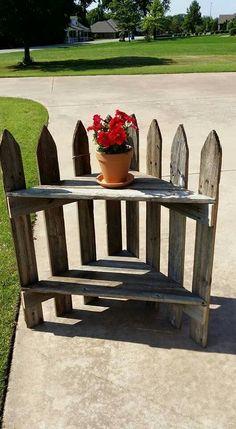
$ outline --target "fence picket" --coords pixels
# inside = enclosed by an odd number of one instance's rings
[[[95,237],[94,214],[94,205],[92,200],[80,200],[78,203],[79,230],[80,234],[80,245],[81,263],[86,264],[96,260],[96,244]],[[87,174],[91,174],[91,169],[89,147],[88,137],[82,121],[79,120],[76,125],[73,138],[73,156],[75,176],[79,176]],[[84,296],[84,303],[87,304],[97,298],[93,297]]]
[[[44,211],[46,224],[50,261],[52,275],[56,275],[64,272],[68,270],[68,258],[67,253],[65,229],[63,207],[54,207],[56,208],[51,208]],[[46,126],[44,126],[39,139],[37,150],[37,155],[39,174],[41,184],[55,184],[60,180],[60,176],[56,145],[51,135]],[[59,316],[72,310],[72,300],[70,295],[61,295],[55,298],[55,305],[56,315]]]
[[[148,202],[146,205],[146,262],[153,267],[158,271],[160,271],[160,238],[161,216],[161,210],[160,205],[156,203]],[[160,130],[157,121],[153,120],[150,125],[147,138],[147,164],[146,169],[148,174],[161,179],[162,145],[162,138]]]
[[[27,286],[38,281],[38,276],[36,259],[30,215],[22,215],[10,220],[11,223],[12,233],[14,243],[20,281],[22,287]],[[21,155],[20,147],[9,131],[5,130],[2,137],[0,148],[0,158],[3,174],[3,180],[5,192],[9,192],[15,190],[25,189],[26,185],[23,165]],[[22,293],[22,301],[24,309],[24,315],[26,323],[28,327],[33,327],[43,322],[43,315],[41,302],[35,304],[30,306],[25,304],[24,299],[25,293]]]
[[[208,136],[201,152],[200,174],[199,181],[199,193],[215,198],[216,202],[213,207],[212,220],[213,218],[212,226],[204,225],[197,222],[195,245],[194,262],[193,275],[192,292],[205,299],[207,303],[206,314],[203,323],[191,318],[190,336],[204,348],[207,344],[208,332],[209,312],[211,285],[214,251],[216,224],[217,220],[218,202],[219,186],[221,170],[222,156],[222,150],[218,136],[216,132],[212,131]]]
[[[185,243],[186,229],[186,217],[170,209],[169,214],[169,242],[168,265],[168,276],[172,279],[176,281],[183,286],[184,276]],[[187,188],[188,184],[188,173],[189,151],[185,131],[183,125],[179,125],[173,141],[171,151],[170,174],[170,182],[175,185]],[[169,305],[170,320],[173,326],[180,328],[182,321],[182,307],[175,305]]]
[[[127,250],[132,254],[137,257],[139,257],[139,203],[135,201],[127,201],[126,204],[126,224],[127,246]],[[129,135],[131,139],[131,143],[134,151],[130,169],[133,170],[139,171],[139,130],[134,128],[130,127],[129,131]],[[138,126],[136,118],[134,114],[132,116],[137,127]]]

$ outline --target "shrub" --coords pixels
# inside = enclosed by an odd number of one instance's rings
[[[232,27],[234,28],[231,28],[229,33],[231,37],[232,36],[236,36],[236,27]]]

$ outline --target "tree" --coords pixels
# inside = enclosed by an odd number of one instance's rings
[[[140,22],[140,15],[137,9],[135,0],[113,0],[110,4],[110,8],[112,12],[113,16],[113,18],[117,21],[119,30],[122,32],[130,34],[130,33],[135,31]]]
[[[180,14],[172,16],[171,29],[172,34],[178,34],[182,33],[183,29],[184,17],[186,16],[183,14]]]
[[[45,42],[53,43],[64,40],[64,31],[69,21],[70,15],[73,10],[74,4],[73,0],[57,0],[57,3],[53,0],[7,0],[0,0],[0,25],[2,38],[7,41],[10,45],[18,44],[23,44],[24,48],[24,53],[23,64],[30,64],[32,61],[30,54],[30,46],[37,43],[43,44]]]
[[[153,0],[136,0],[136,2],[137,6],[141,13],[144,17],[147,15],[150,8]],[[162,0],[161,2],[165,13],[169,10],[170,6],[171,0]]]
[[[111,13],[107,12],[106,13],[106,8],[99,2],[97,7],[87,12],[86,19],[88,23],[90,26],[94,24],[94,23],[98,21],[107,20],[111,18]]]
[[[190,5],[190,6],[187,10],[184,21],[184,28],[188,31],[192,33],[195,33],[196,31],[196,27],[200,25],[201,25],[202,21],[201,12],[201,8],[199,4],[196,0],[194,0]]]
[[[144,18],[143,24],[143,28],[144,32],[148,35],[149,38],[153,33],[155,39],[155,35],[163,29],[164,21],[164,8],[161,1],[159,0],[153,0],[153,1],[149,9],[149,11],[148,15]]]
[[[87,13],[87,9],[93,2],[93,0],[75,0],[75,11],[78,17],[82,24],[87,25],[88,23],[86,17]]]

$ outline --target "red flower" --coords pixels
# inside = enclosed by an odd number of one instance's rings
[[[134,118],[133,117],[128,115],[124,112],[117,110],[116,111],[116,117],[120,119],[123,123],[124,124],[128,125],[136,129],[137,129],[136,123]]]
[[[124,129],[118,123],[109,133],[109,137],[113,144],[121,145],[126,141],[127,137],[127,135]]]
[[[87,130],[88,131],[92,131],[90,130],[97,131],[98,131],[102,129],[102,127],[101,116],[97,114],[93,116],[93,125],[88,127]]]
[[[106,148],[110,146],[111,144],[110,136],[109,134],[111,133],[107,132],[101,131],[98,133],[97,139],[97,143],[101,146],[105,147]]]
[[[120,146],[120,152],[127,150],[128,138],[128,128],[131,127],[137,129],[136,121],[133,117],[126,114],[127,113],[117,110],[113,118],[109,114],[106,119],[102,119],[100,115],[96,114],[93,117],[93,125],[87,128],[88,131],[93,130],[94,132],[94,139],[96,143],[100,146],[100,150],[107,153],[117,153],[118,148],[114,146]]]
[[[123,124],[123,123],[120,119],[119,117],[114,117],[113,119],[112,117],[109,123],[109,129],[111,130],[115,128],[116,126],[120,126],[120,128]]]

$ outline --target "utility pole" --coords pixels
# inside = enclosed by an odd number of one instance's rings
[[[210,17],[212,17],[212,6],[213,2],[211,0],[210,5]]]

